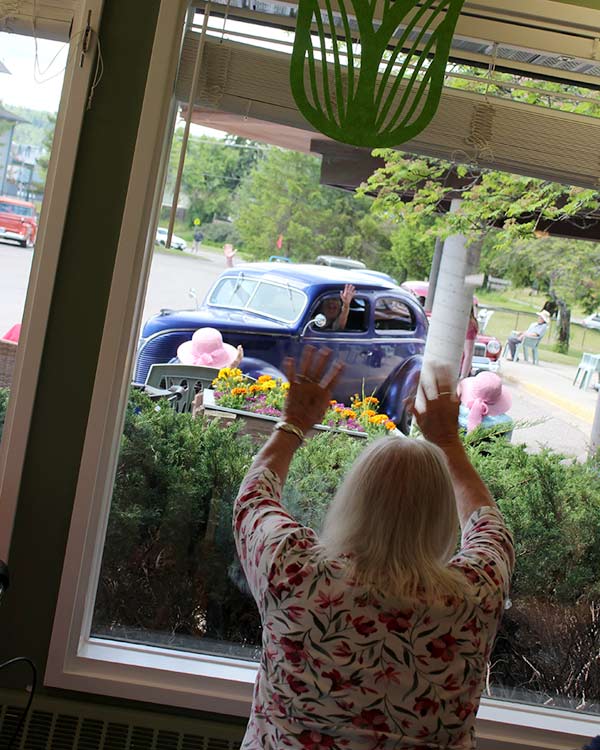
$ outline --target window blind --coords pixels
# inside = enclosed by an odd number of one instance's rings
[[[74,14],[81,0],[0,0],[0,32],[5,32],[21,34],[59,41],[68,41]]]

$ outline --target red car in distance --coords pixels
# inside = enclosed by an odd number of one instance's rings
[[[499,339],[493,336],[487,335],[484,332],[491,313],[483,315],[480,311],[478,318],[480,325],[480,333],[476,336],[473,358],[473,370],[474,374],[483,370],[492,371],[496,372],[499,368],[502,348],[502,344]],[[425,281],[406,281],[401,284],[401,287],[413,294],[424,307],[429,287],[429,282]],[[477,297],[473,295],[473,304],[476,310],[476,312],[479,305]],[[428,317],[432,314],[426,311]]]
[[[0,240],[12,240],[17,242],[23,247],[30,247],[34,244],[37,233],[37,219],[34,203],[17,198],[8,196],[0,196]]]

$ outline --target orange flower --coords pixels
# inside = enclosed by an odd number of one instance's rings
[[[387,415],[383,414],[378,414],[369,418],[369,422],[376,425],[380,425],[385,423],[385,422],[389,421],[389,417]]]
[[[259,377],[257,381],[259,383],[265,383],[273,380],[273,376],[266,374],[260,376]]]
[[[355,419],[357,415],[355,411],[351,409],[347,408],[343,409],[341,413],[344,418],[351,419]]]
[[[394,422],[390,420],[386,422],[385,423],[385,428],[390,431],[396,428],[396,426]]]
[[[237,387],[232,389],[231,394],[233,396],[240,396],[247,395],[248,391],[246,388],[241,387]]]
[[[337,401],[336,400],[331,400],[329,403],[331,404],[329,405],[333,407],[337,405]]]
[[[257,384],[252,384],[248,389],[249,393],[254,393],[259,392],[263,389]]]
[[[375,397],[371,396],[367,396],[363,399],[365,403],[374,404],[378,404],[380,400]]]
[[[363,413],[365,416],[370,417],[374,416],[378,413],[374,410],[372,409],[366,409],[368,410],[364,410]]]

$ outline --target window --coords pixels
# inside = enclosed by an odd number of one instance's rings
[[[259,656],[260,632],[257,618],[239,575],[228,534],[230,507],[238,476],[254,451],[246,440],[216,425],[201,436],[191,425],[190,418],[176,414],[164,403],[142,402],[138,393],[127,393],[139,294],[131,280],[145,282],[141,250],[150,220],[138,204],[124,213],[123,236],[135,242],[123,244],[114,277],[116,286],[126,283],[129,294],[115,295],[111,303],[86,444],[59,606],[48,680],[53,685],[236,714],[246,714],[251,695],[254,662]],[[214,288],[209,303],[262,311],[268,316],[298,314],[301,299],[286,287],[250,283],[238,277]],[[594,721],[576,713],[565,716],[540,707],[506,705],[499,701],[483,703],[482,720],[499,724],[503,738],[509,733],[503,724],[525,726],[546,726],[591,737]],[[132,171],[132,199],[145,194],[153,170],[144,162],[161,147],[159,98],[168,96],[169,84],[158,65],[149,78],[150,115],[141,124],[139,137],[146,140]],[[514,686],[508,668],[496,662],[490,676],[495,694],[508,700],[540,703],[549,698],[539,690],[528,693]],[[349,330],[367,331],[368,302],[359,297],[350,309]],[[388,303],[378,309],[380,322],[409,325],[410,310],[396,310],[393,316]],[[523,618],[522,629],[530,637],[530,647],[539,649],[546,621],[538,617],[539,633]],[[290,485],[289,505],[296,512],[306,495],[299,479]],[[563,707],[575,708],[582,694],[565,694]],[[153,293],[153,278],[159,275],[158,264],[150,270],[149,299]],[[167,49],[177,48],[175,32],[164,42]],[[509,659],[511,643],[505,639],[500,655]],[[324,498],[331,478],[323,471]],[[566,606],[564,623],[574,611]],[[159,306],[146,302],[150,314]],[[554,648],[563,648],[559,638],[554,639]],[[525,737],[522,747],[533,747]]]
[[[338,315],[341,308],[341,302],[338,292],[334,295],[328,295],[321,298],[315,307],[311,316],[312,320],[317,314],[324,314],[328,322],[325,327],[312,326],[314,331],[328,331],[335,330],[339,332],[355,333],[368,331],[368,303],[365,298],[355,297],[350,305],[347,322],[343,329],[336,329],[334,322]]]
[[[33,205],[20,204],[0,201],[0,214],[3,213],[13,214],[25,217],[35,217],[35,209]]]
[[[376,331],[395,332],[400,332],[413,331],[415,328],[415,321],[411,309],[400,299],[393,297],[379,297],[376,302],[374,316],[375,323],[374,323]]]
[[[247,278],[241,273],[238,277],[228,277],[218,282],[209,298],[209,304],[237,309],[245,309],[255,313],[286,322],[293,322],[298,318],[304,309],[306,302],[306,297],[304,293],[287,285],[276,284],[251,278]]]

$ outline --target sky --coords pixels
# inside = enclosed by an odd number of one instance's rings
[[[37,39],[37,63],[36,59],[36,40],[32,37],[16,34],[0,32],[0,60],[9,71],[10,75],[0,73],[0,100],[9,110],[11,105],[52,112],[57,112],[59,105],[64,74],[68,53],[68,43]],[[225,137],[223,132],[199,126],[191,125],[191,134],[200,136]],[[177,127],[183,127],[183,123],[179,122]]]
[[[65,65],[67,60],[68,44],[45,40],[37,40],[37,64],[36,60],[36,42],[33,37],[14,34],[0,33],[0,59],[12,75],[0,74],[0,99],[8,108],[12,105],[53,112],[57,111],[59,105]]]

